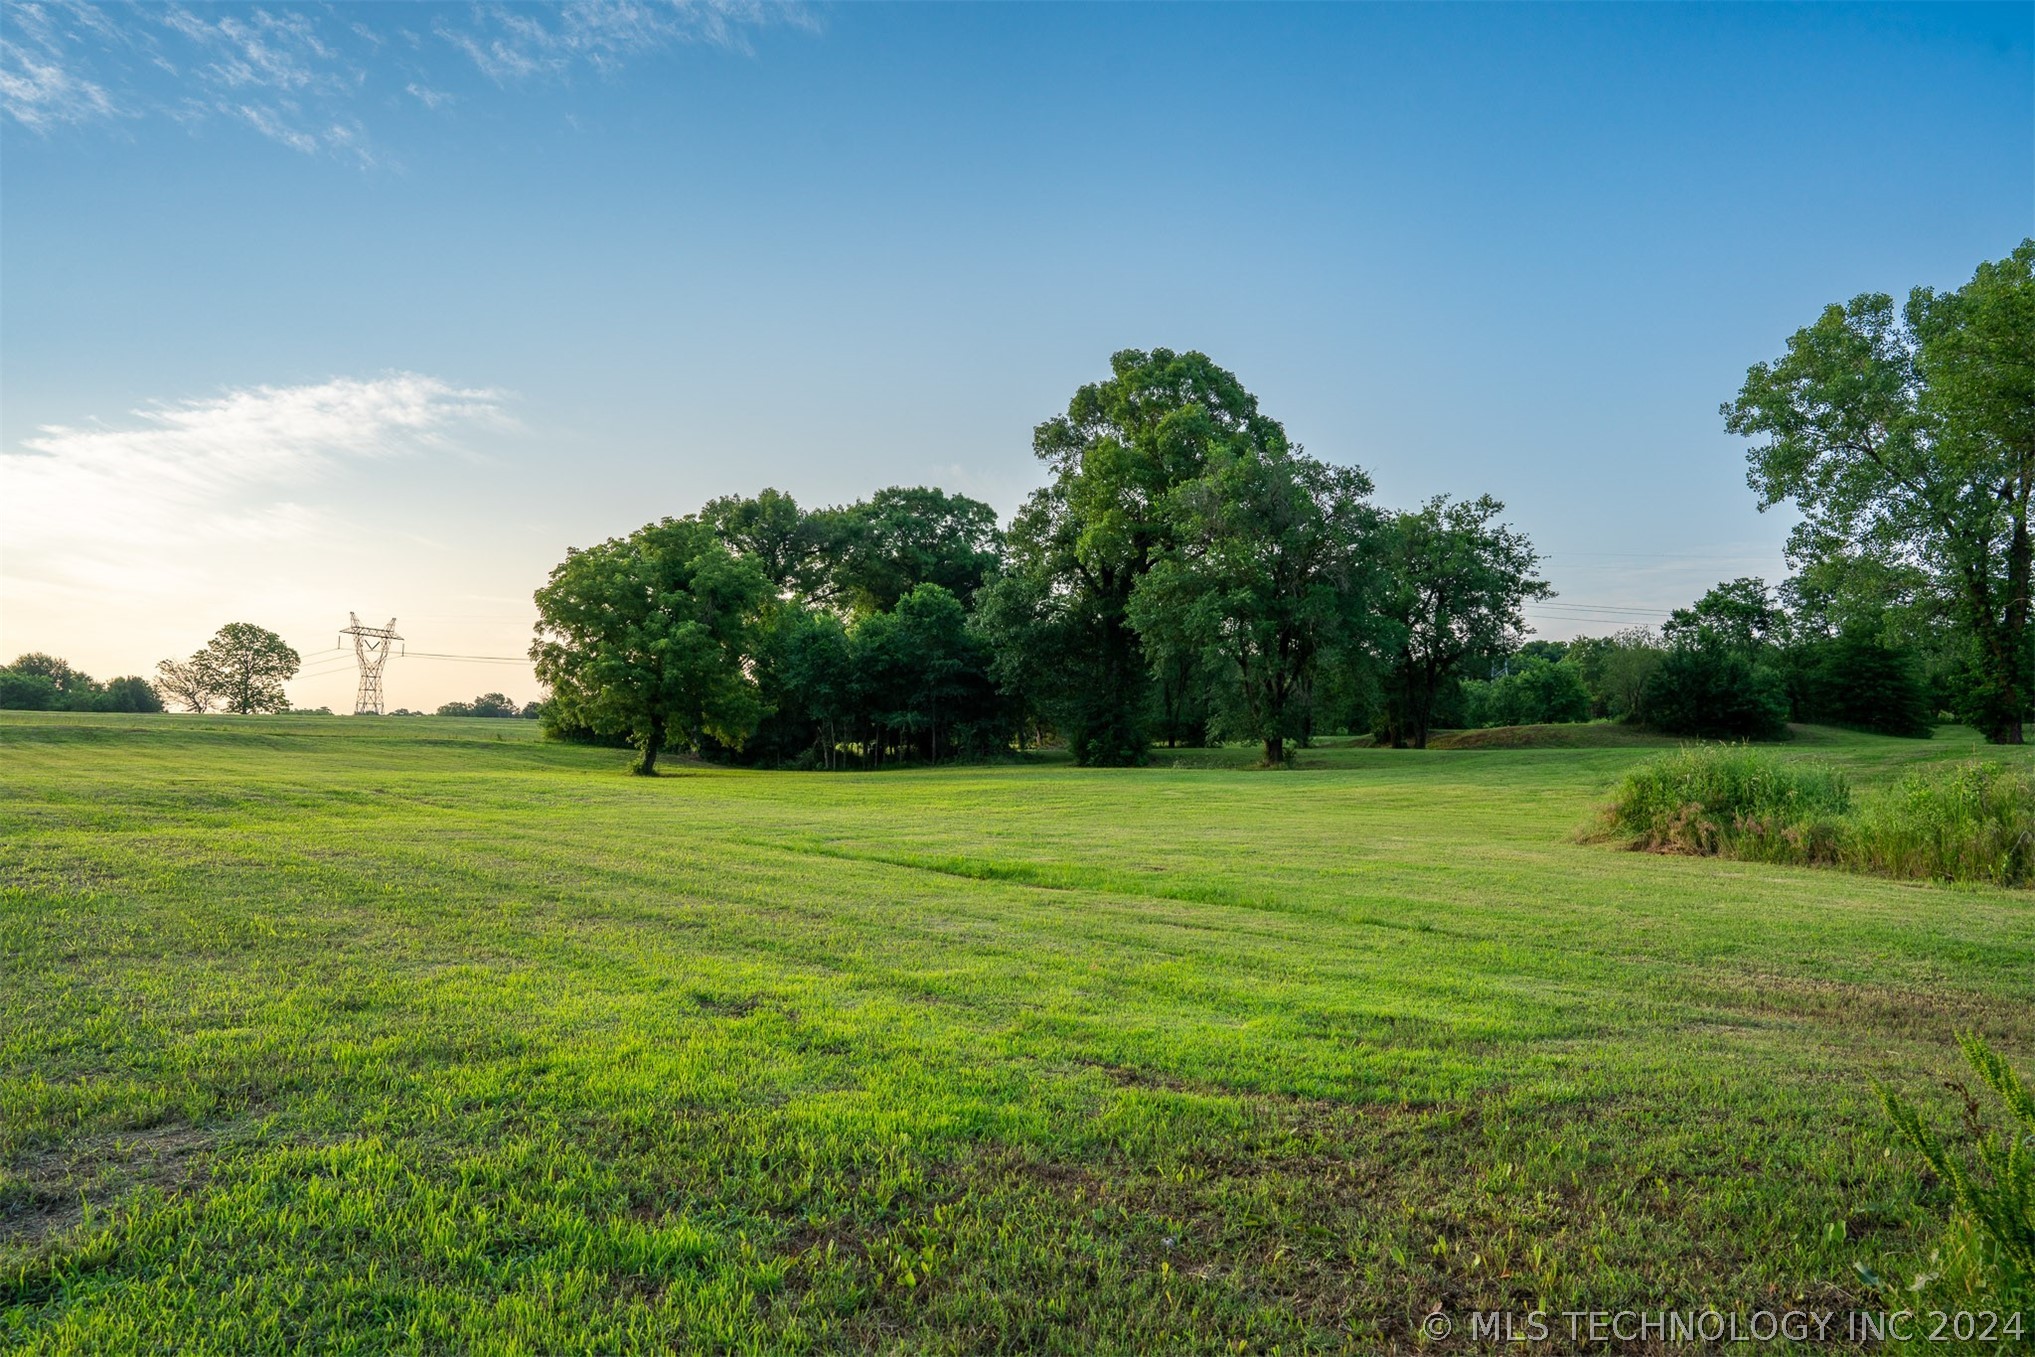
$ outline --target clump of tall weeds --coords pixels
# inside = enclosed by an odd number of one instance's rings
[[[1688,746],[1644,763],[1626,775],[1604,817],[1608,832],[1636,849],[1720,856],[1765,862],[1839,866],[1892,877],[2035,886],[2035,777],[1996,763],[1973,762],[1911,771],[1890,791],[1856,802],[1843,773],[1826,765],[1739,746]]]
[[[1889,793],[1863,806],[1845,839],[1844,864],[1859,870],[1897,877],[1973,881],[2005,886],[2035,886],[2035,776],[1997,764],[1974,762],[1923,772],[1911,772]]]
[[[1742,746],[1689,746],[1646,762],[1627,774],[1606,816],[1610,830],[1640,849],[1777,861],[1834,861],[1836,824],[1851,807],[1851,793],[1843,773],[1819,763],[1786,759]]]

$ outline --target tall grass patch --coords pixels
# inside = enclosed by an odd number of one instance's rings
[[[1688,746],[1643,763],[1626,775],[1607,814],[1612,833],[1628,839],[1634,848],[1785,862],[1827,862],[1836,860],[1840,820],[1851,809],[1852,795],[1844,773],[1820,763],[1787,759],[1742,746]]]
[[[1822,764],[1738,746],[1690,746],[1649,761],[1627,773],[1605,815],[1610,832],[1635,848],[1782,863],[1837,866],[1897,878],[1976,882],[2013,887],[2035,886],[2035,780],[2027,772],[1995,763],[1974,762],[1917,769],[1879,795],[1855,798],[1842,772]]]
[[[1862,806],[1845,843],[1845,864],[1859,870],[1899,877],[1974,881],[2003,886],[2035,886],[2035,778],[2023,771],[1984,761],[1909,773],[1888,793]]]

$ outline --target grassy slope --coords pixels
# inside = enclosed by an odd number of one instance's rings
[[[895,1347],[910,1350],[1398,1349],[1427,1307],[1682,1305],[1844,1299],[1852,1261],[1911,1251],[1936,1227],[1871,1098],[1874,1076],[1931,1096],[1956,1066],[1952,1030],[1976,1027],[2025,1068],[2035,1050],[2035,903],[2024,894],[1905,885],[1826,872],[1621,853],[1572,841],[1636,748],[1310,752],[1301,773],[1031,767],[835,776],[704,771],[648,782],[621,775],[623,754],[538,744],[526,722],[64,717],[0,716],[0,1346],[365,1351]],[[1872,778],[1970,748],[1805,731],[1804,747]]]

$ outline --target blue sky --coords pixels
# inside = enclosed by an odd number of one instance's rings
[[[1040,479],[1028,433],[1123,346],[1201,348],[1235,371],[1310,452],[1370,469],[1385,503],[1491,491],[1546,553],[1559,596],[1537,612],[1547,636],[1653,620],[1721,577],[1782,573],[1783,514],[1759,515],[1716,407],[1824,303],[1865,291],[1955,285],[2035,231],[2035,6],[749,6],[645,4],[587,5],[5,6],[0,91],[0,652],[52,649],[99,673],[142,671],[234,619],[270,624],[313,656],[354,608],[434,653],[518,656],[528,642],[531,591],[564,550],[767,483],[827,503],[894,483],[937,483],[1012,509]],[[390,702],[421,707],[491,687],[533,695],[527,667],[408,659],[390,665]],[[308,665],[296,701],[346,705],[351,685],[343,656]]]

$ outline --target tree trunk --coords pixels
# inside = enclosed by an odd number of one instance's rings
[[[2028,670],[2029,646],[2028,630],[2031,605],[2032,566],[2035,566],[2035,544],[2031,544],[2028,516],[2028,488],[2024,478],[2009,546],[2008,595],[2006,611],[2008,699],[2009,707],[2000,743],[2018,745],[2024,742],[2023,715],[2028,705],[2031,676]]]
[[[1277,767],[1284,763],[1284,746],[1283,737],[1279,735],[1273,735],[1264,738],[1264,747],[1265,761],[1268,767]]]
[[[642,776],[656,776],[656,762],[664,739],[665,729],[663,721],[653,721],[641,747],[639,759],[631,771]]]

